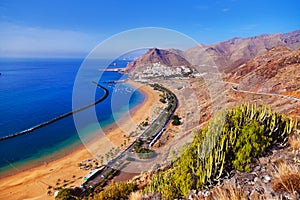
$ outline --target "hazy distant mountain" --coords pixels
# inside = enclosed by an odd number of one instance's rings
[[[202,46],[202,48],[196,47],[186,50],[184,53],[185,56],[191,56],[196,53],[204,56],[210,55],[214,61],[221,71],[225,72],[229,72],[233,69],[245,63],[254,57],[260,55],[264,52],[276,46],[283,46],[287,47],[291,49],[295,49],[300,48],[300,30],[298,30],[293,32],[284,34],[268,34],[247,38],[235,38],[222,42],[206,46]],[[201,53],[197,51],[205,51]]]

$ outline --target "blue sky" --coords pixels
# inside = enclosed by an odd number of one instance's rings
[[[107,1],[97,0],[93,1],[59,0],[40,1],[28,0],[0,0],[0,57],[10,56],[31,57],[83,57],[102,41],[113,35],[133,28],[150,27],[161,27],[176,30],[191,37],[200,43],[210,44],[236,37],[248,37],[266,33],[283,33],[292,31],[300,28],[300,0],[294,0],[225,0],[188,0],[184,1],[156,0],[147,1],[143,0],[113,0]]]

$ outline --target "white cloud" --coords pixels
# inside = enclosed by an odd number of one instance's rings
[[[38,27],[29,27],[6,23],[2,23],[0,26],[0,56],[39,56],[37,57],[46,56],[60,57],[69,56],[84,56],[97,45],[100,40],[101,36],[97,37],[96,35],[89,34],[77,31],[54,29],[49,29]]]

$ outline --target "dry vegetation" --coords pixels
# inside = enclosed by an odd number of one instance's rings
[[[288,193],[295,196],[295,197],[300,194],[300,170],[299,166],[295,165],[295,163],[290,163],[287,161],[283,161],[278,163],[274,174],[275,178],[273,182],[273,189],[278,192],[281,193]],[[292,150],[294,154],[294,162],[299,162],[298,155],[298,153],[300,149],[300,137],[299,132],[295,133],[289,137],[289,141],[290,147]]]
[[[139,191],[135,192],[132,192],[129,197],[129,200],[142,200],[143,195],[141,195],[143,194]]]
[[[286,162],[282,162],[278,164],[275,176],[276,177],[274,180],[273,185],[273,189],[278,192],[281,193],[288,192],[288,193],[296,195],[296,193],[300,194],[300,172],[299,168]]]
[[[241,188],[238,188],[230,184],[226,184],[218,186],[211,190],[210,194],[206,196],[204,195],[199,196],[198,195],[197,200],[246,200],[248,199],[247,196]]]
[[[294,134],[289,137],[289,142],[290,146],[293,150],[294,151],[299,151],[300,149],[300,137],[299,133],[296,133]]]
[[[212,196],[213,196],[212,200],[246,200],[247,198],[246,194],[244,193],[242,189],[239,189],[228,184],[228,185],[221,186],[216,188],[213,192]]]

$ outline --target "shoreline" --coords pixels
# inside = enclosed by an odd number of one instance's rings
[[[46,195],[48,186],[55,186],[58,179],[65,180],[71,183],[69,186],[78,186],[83,182],[82,178],[89,172],[80,169],[77,165],[80,162],[87,159],[94,158],[84,145],[80,145],[80,146],[72,150],[65,155],[48,162],[43,165],[40,165],[17,173],[13,175],[7,176],[0,179],[0,191],[1,189],[0,199],[5,199],[14,196],[14,199],[53,199],[53,196]],[[90,152],[94,149],[100,150],[103,149],[107,149],[107,139],[113,144],[118,145],[122,143],[124,131],[128,131],[132,127],[132,123],[137,123],[142,121],[147,117],[149,109],[157,104],[160,96],[149,86],[136,82],[130,81],[127,83],[134,88],[138,88],[145,96],[145,101],[141,104],[136,106],[129,111],[131,118],[129,119],[123,119],[123,117],[113,124],[105,128],[105,137],[102,136],[95,139],[88,143]]]
[[[58,150],[57,152],[51,151],[52,153],[50,154],[42,155],[42,157],[32,159],[30,158],[26,160],[15,163],[12,163],[10,168],[8,169],[7,170],[8,166],[0,169],[4,170],[0,173],[0,179],[8,177],[13,175],[17,173],[19,173],[47,164],[64,157],[69,155],[81,149],[86,148],[85,144],[90,145],[91,145],[96,141],[102,138],[100,137],[91,136],[94,137],[94,138],[85,143],[82,143],[80,136],[78,141],[70,143],[67,147],[65,144],[63,148]],[[120,122],[126,121],[122,115],[118,120],[110,124],[106,125],[103,127],[101,127],[104,133],[112,131],[115,131],[118,127],[117,123],[118,124],[120,124]],[[140,103],[129,110],[130,114],[136,112],[147,100],[147,95],[143,90],[139,91],[143,94],[145,98],[142,103]],[[140,83],[138,83],[132,81],[128,81],[130,86],[134,88]],[[89,133],[92,135],[95,134],[99,130],[95,130]],[[17,168],[21,165],[20,169]],[[104,96],[100,98],[102,100]]]
[[[0,137],[0,141],[7,140],[13,138],[30,133],[31,132],[56,122],[60,120],[75,114],[93,106],[94,106],[99,103],[106,99],[109,94],[109,92],[106,88],[95,82],[91,82],[95,84],[96,84],[98,88],[103,89],[104,93],[105,94],[94,102],[90,104],[84,106],[75,110],[65,113],[59,116],[37,125],[22,131],[9,135],[2,137]]]

